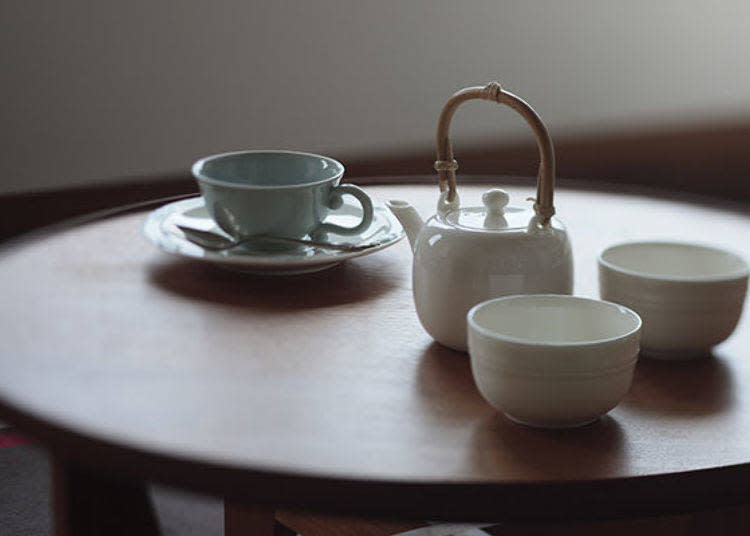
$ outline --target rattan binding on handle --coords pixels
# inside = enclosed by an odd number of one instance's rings
[[[518,96],[503,90],[498,82],[491,82],[483,87],[479,86],[462,89],[453,95],[444,106],[439,117],[437,132],[437,160],[435,164],[441,191],[448,190],[447,200],[452,202],[456,195],[456,180],[455,173],[459,164],[455,161],[449,136],[450,124],[454,114],[459,105],[466,101],[476,99],[489,100],[509,106],[521,115],[533,130],[538,144],[540,159],[537,181],[537,194],[534,207],[541,224],[547,224],[555,212],[553,201],[555,174],[555,158],[553,144],[546,126],[532,107]]]

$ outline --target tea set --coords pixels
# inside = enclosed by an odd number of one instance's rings
[[[440,344],[469,353],[473,377],[483,398],[514,422],[541,428],[570,428],[592,423],[617,405],[629,389],[639,354],[657,359],[680,360],[702,357],[733,333],[741,314],[748,285],[748,263],[732,252],[706,245],[677,242],[631,242],[608,247],[598,257],[600,300],[573,296],[573,249],[564,225],[554,216],[555,156],[546,125],[530,105],[493,81],[485,86],[465,88],[448,99],[438,119],[436,168],[440,190],[435,214],[424,220],[406,200],[389,200],[384,204],[357,186],[341,183],[344,165],[328,157],[292,151],[243,151],[210,156],[197,161],[192,168],[202,196],[167,204],[148,215],[143,234],[166,252],[246,272],[273,275],[301,274],[326,269],[347,259],[380,251],[407,237],[413,253],[412,279],[415,310],[424,329]],[[450,123],[459,105],[475,98],[509,106],[523,117],[536,136],[540,158],[536,195],[531,208],[511,205],[507,192],[492,188],[482,196],[483,206],[461,206],[454,172],[458,169],[449,136]]]

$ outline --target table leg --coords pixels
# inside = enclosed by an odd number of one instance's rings
[[[71,463],[65,459],[53,455],[52,466],[52,498],[55,536],[90,536],[99,535],[118,536],[123,535],[158,536],[160,532],[157,520],[145,484],[104,476]]]
[[[250,506],[225,499],[224,513],[224,532],[225,536],[296,536],[296,533],[292,531],[277,521],[273,509]]]

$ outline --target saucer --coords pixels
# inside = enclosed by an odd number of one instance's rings
[[[249,273],[269,275],[288,275],[310,273],[330,268],[345,260],[379,251],[396,243],[404,237],[405,233],[399,222],[381,202],[373,198],[373,217],[371,225],[360,234],[345,236],[329,232],[324,241],[332,244],[353,245],[378,244],[371,248],[359,251],[338,251],[306,245],[280,247],[276,244],[263,247],[243,245],[229,250],[213,251],[189,241],[177,226],[181,225],[199,230],[224,234],[206,212],[203,197],[195,197],[167,204],[150,213],[143,227],[143,235],[166,253],[215,264],[223,268]],[[325,221],[344,226],[354,226],[362,219],[362,210],[358,202],[346,197],[342,206],[329,214]]]

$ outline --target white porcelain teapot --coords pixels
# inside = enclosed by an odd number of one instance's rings
[[[437,212],[424,223],[414,208],[406,201],[390,200],[388,205],[405,229],[413,251],[413,291],[417,313],[424,328],[437,342],[457,350],[467,351],[466,313],[478,302],[503,295],[546,293],[571,295],[573,286],[573,263],[570,243],[564,227],[554,216],[553,194],[555,170],[554,149],[546,127],[536,112],[522,99],[502,89],[496,81],[483,87],[472,87],[461,90],[451,97],[440,114],[437,133],[437,160],[435,164],[441,192],[437,206]],[[448,134],[451,120],[457,107],[464,102],[473,99],[489,100],[508,105],[522,115],[536,135],[540,154],[536,199],[532,208],[508,206],[509,195],[501,189],[490,189],[482,197],[483,207],[461,207],[456,189],[455,172],[457,168]]]

